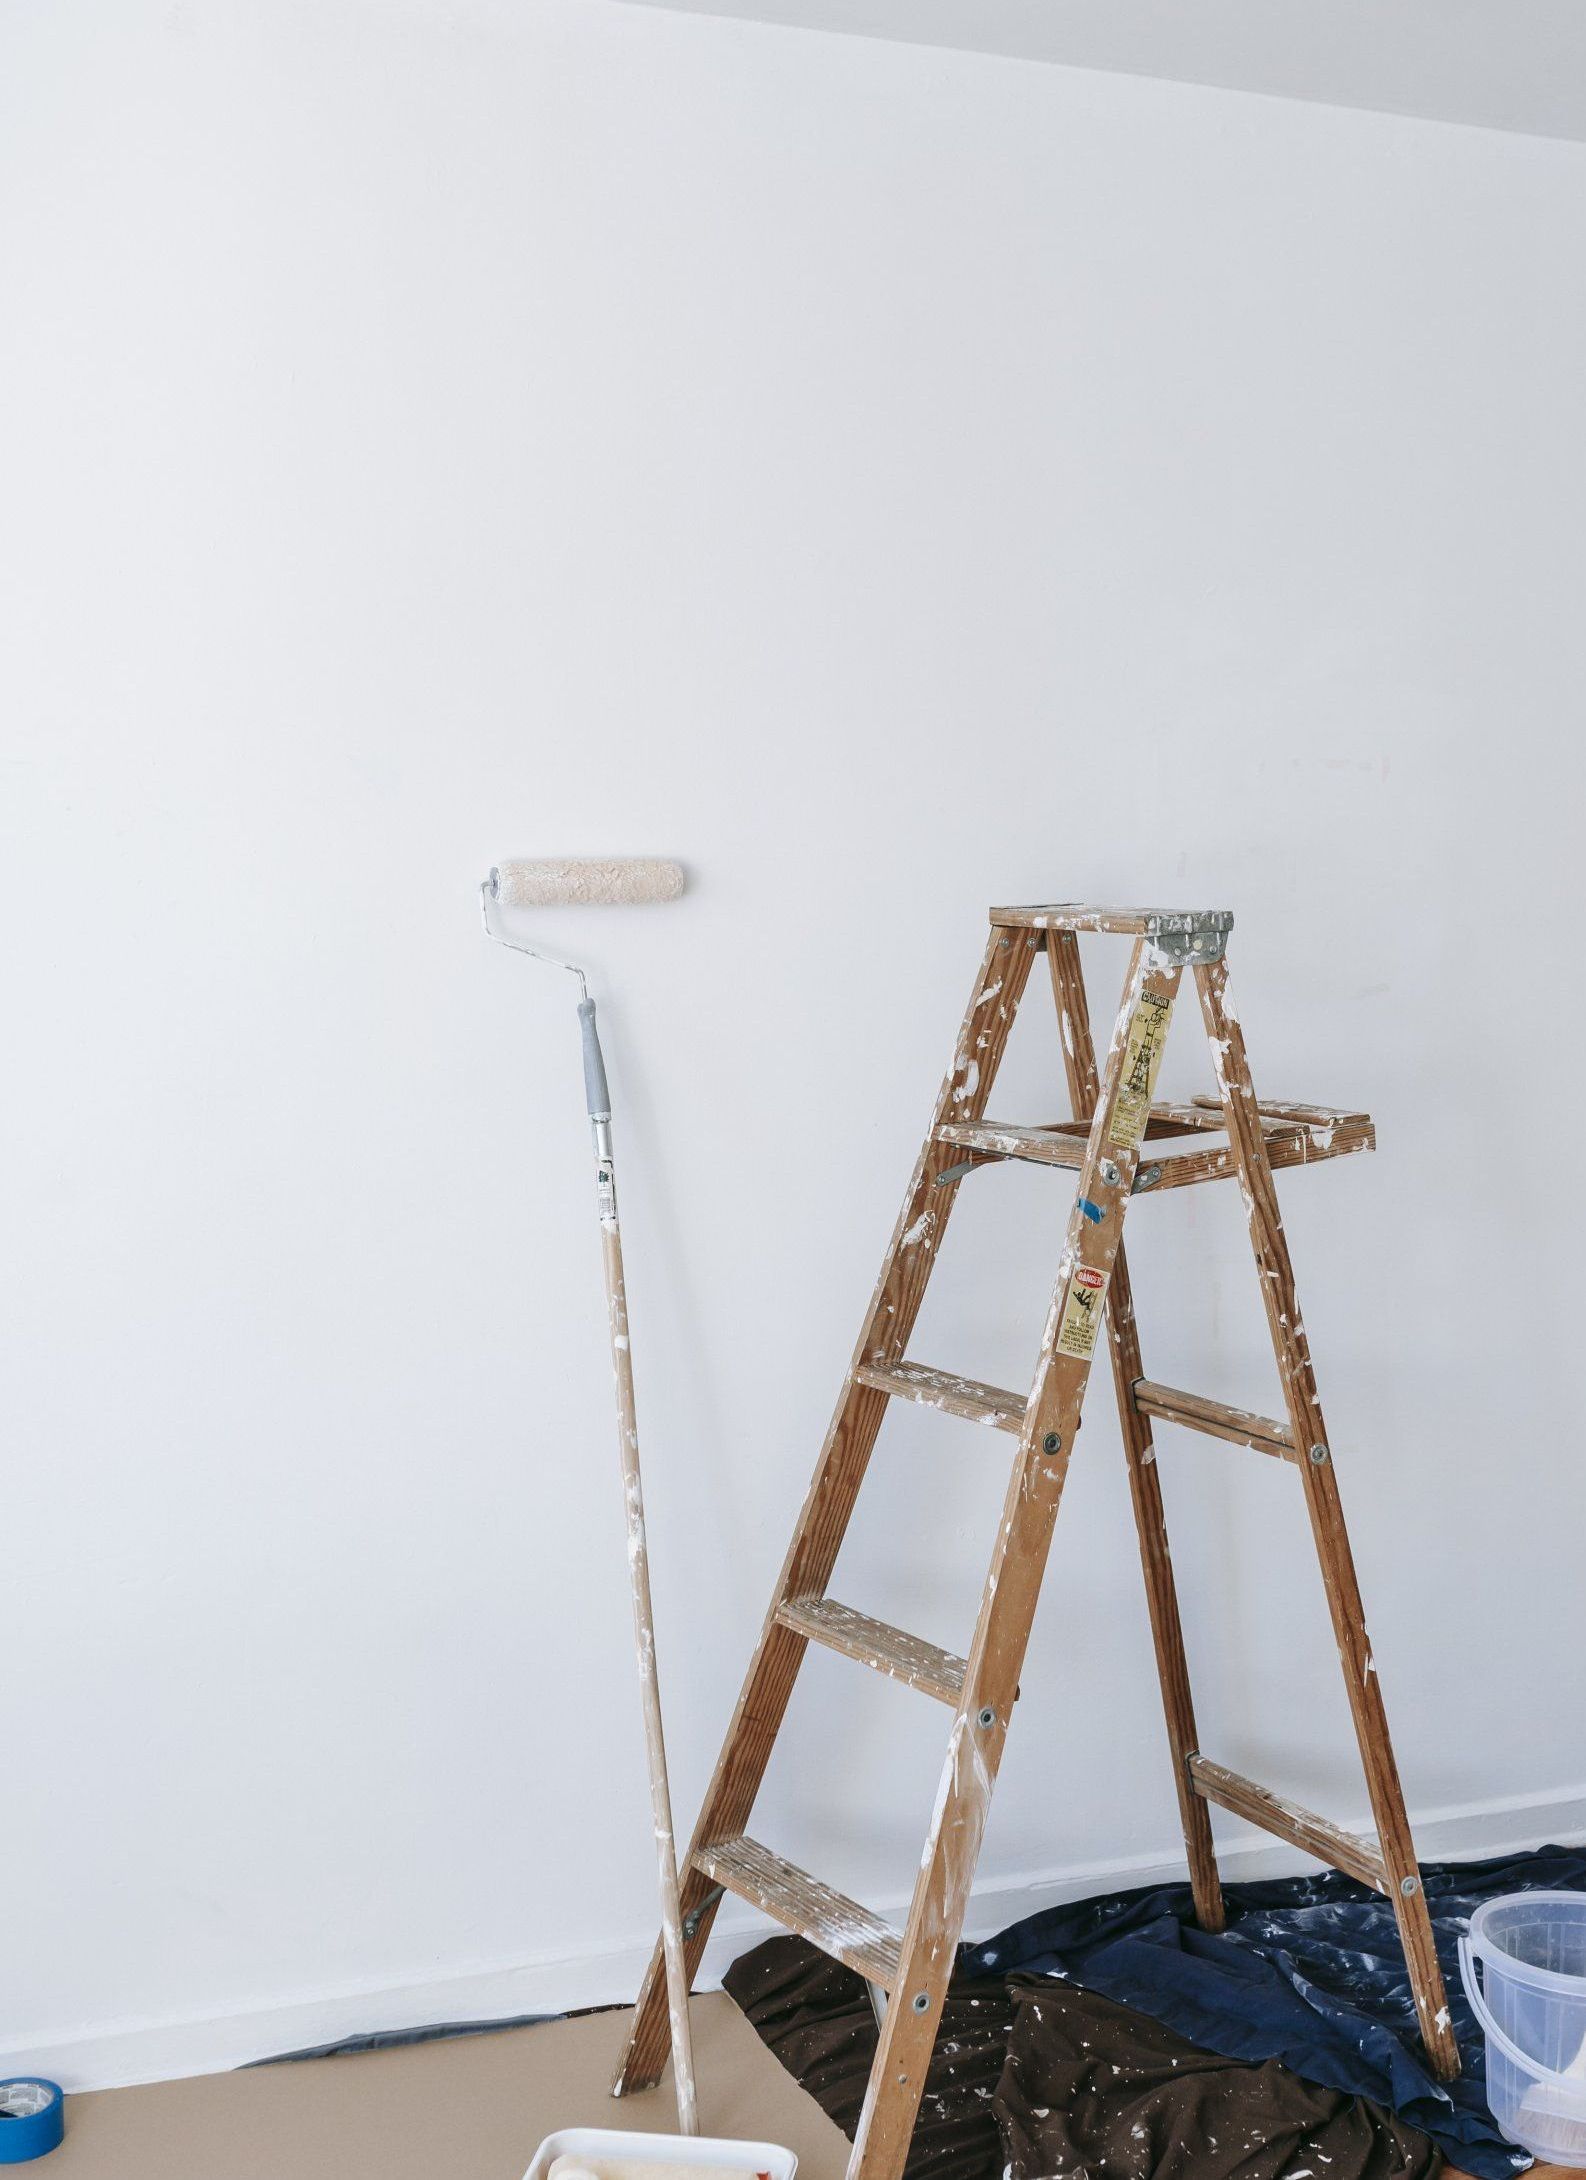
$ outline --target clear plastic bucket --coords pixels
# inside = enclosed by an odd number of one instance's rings
[[[1537,1891],[1503,1896],[1480,1907],[1459,1944],[1461,1974],[1468,1999],[1486,2035],[1486,2089],[1490,2111],[1504,2133],[1543,2160],[1586,2169],[1586,1892]]]

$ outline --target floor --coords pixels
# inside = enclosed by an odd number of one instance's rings
[[[614,2103],[608,2088],[629,2015],[623,2009],[494,2034],[70,2096],[64,2145],[36,2168],[43,2180],[521,2180],[542,2137],[559,2128],[581,2124],[676,2132],[669,2076],[661,2088]],[[779,2142],[796,2151],[800,2180],[842,2180],[849,2146],[842,2134],[771,2056],[730,1999],[720,1992],[696,1996],[691,2006],[703,2131]]]
[[[614,2105],[608,2085],[629,2018],[625,2009],[488,2035],[70,2097],[66,2142],[39,2171],[48,2180],[521,2180],[541,2138],[561,2126],[596,2125],[675,2133],[670,2084]],[[709,2133],[774,2140],[796,2151],[800,2180],[843,2180],[849,2145],[841,2133],[770,2055],[729,1998],[720,1992],[696,1996],[692,2008],[703,2128]],[[1575,2180],[1564,2168],[1536,2165],[1530,2180]]]

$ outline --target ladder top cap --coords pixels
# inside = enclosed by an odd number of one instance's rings
[[[1153,937],[1168,935],[1190,937],[1203,933],[1225,934],[1233,927],[1233,913],[1227,910],[1177,910],[1099,906],[1077,903],[992,907],[989,918],[994,926],[1079,932],[1101,932]]]

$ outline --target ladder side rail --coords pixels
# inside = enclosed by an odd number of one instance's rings
[[[1365,1617],[1282,1220],[1242,1032],[1230,999],[1225,961],[1195,965],[1194,971],[1229,1137],[1234,1153],[1267,1315],[1377,1834],[1410,1977],[1422,2039],[1436,2073],[1446,2080],[1458,2075],[1460,2063]]]
[[[793,1597],[823,1592],[836,1561],[888,1403],[887,1392],[861,1383],[855,1373],[865,1361],[901,1358],[920,1308],[957,1191],[935,1182],[962,1154],[936,1140],[936,1127],[954,1119],[974,1121],[982,1117],[1040,941],[1038,935],[993,929],[865,1320],[696,1824],[680,1888],[689,1983],[693,1982],[716,1914],[715,1885],[695,1862],[703,1847],[747,1827],[809,1640],[778,1616]],[[661,1948],[658,1944],[643,1982],[613,2091],[618,2095],[655,2085],[664,2067],[670,2043]]]
[[[1124,1246],[1120,1243],[1108,1292],[1107,1330],[1116,1396],[1181,1821],[1197,1918],[1203,1929],[1223,1929],[1225,1913],[1208,1806],[1190,1778],[1188,1759],[1200,1749],[1189,1672],[1150,1419],[1137,1405],[1134,1386],[1145,1376]],[[1100,1087],[1078,938],[1070,932],[1052,932],[1048,938],[1048,962],[1075,1119],[1090,1121],[1098,1102]]]
[[[1133,1142],[1113,1140],[1127,1065],[1151,1077],[1181,973],[1142,939],[1136,942],[1092,1125],[1022,1434],[993,1551],[932,1820],[902,1937],[898,1978],[886,2013],[848,2168],[848,2180],[901,2180],[978,1859],[981,1840],[1042,1581],[1105,1298],[1105,1283],[1113,1274],[1151,1088],[1147,1078]],[[1143,1071],[1131,1038],[1138,1015],[1153,1022],[1157,1039]],[[1103,1212],[1098,1223],[1080,1213],[1081,1199]],[[1073,1298],[1089,1294],[1089,1310]]]

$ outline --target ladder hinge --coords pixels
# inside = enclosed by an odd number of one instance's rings
[[[955,1164],[937,1175],[933,1186],[942,1187],[954,1184],[976,1170],[979,1160],[971,1159]]]
[[[1181,928],[1166,927],[1166,919],[1162,919],[1162,926],[1150,933],[1150,944],[1157,954],[1176,965],[1182,966],[1219,961],[1224,955],[1230,919],[1222,912],[1215,912],[1204,920],[1185,918]]]
[[[725,1887],[715,1883],[695,1908],[681,1918],[681,1927],[684,1938],[691,1941],[697,1933],[702,1923],[724,1896]]]

